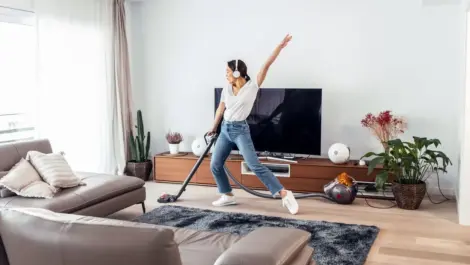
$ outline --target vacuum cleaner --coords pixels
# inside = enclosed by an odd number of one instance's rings
[[[340,204],[352,204],[356,197],[358,190],[358,186],[355,180],[345,173],[343,173],[328,184],[324,186],[324,193],[303,193],[294,195],[295,199],[312,198],[321,198]],[[177,195],[172,195],[164,193],[159,197],[158,202],[161,203],[169,203],[177,201],[184,191],[204,159],[216,141],[217,137],[217,134],[213,134],[209,136],[206,133],[204,136],[207,146],[203,153],[199,158],[187,177]],[[229,178],[242,189],[252,195],[263,198],[272,199],[281,199],[281,195],[275,195],[275,196],[250,189],[238,181],[231,173],[224,164],[224,170]]]

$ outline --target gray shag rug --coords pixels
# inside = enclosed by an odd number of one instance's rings
[[[220,212],[209,210],[176,206],[162,206],[135,219],[135,222],[145,223],[198,230],[230,233],[240,235],[244,235],[260,227],[276,227],[295,228],[304,230],[308,232],[312,235],[309,245],[314,248],[314,256],[313,258],[318,265],[362,265],[365,261],[373,243],[380,229],[374,226],[356,225],[318,221],[310,221],[290,219],[268,216],[228,212]]]

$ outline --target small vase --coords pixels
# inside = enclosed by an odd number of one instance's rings
[[[171,154],[178,154],[179,152],[179,144],[169,144],[170,155]]]

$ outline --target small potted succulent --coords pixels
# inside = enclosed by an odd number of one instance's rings
[[[179,145],[183,140],[183,138],[181,134],[177,132],[171,132],[171,131],[166,134],[166,139],[169,145],[170,154],[178,154],[179,152]]]

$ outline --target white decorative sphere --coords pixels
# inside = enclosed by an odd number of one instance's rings
[[[207,145],[204,139],[203,138],[199,138],[195,140],[194,140],[192,144],[192,151],[194,155],[199,156],[203,155],[204,152],[207,147]]]
[[[350,157],[350,149],[345,144],[339,143],[334,143],[329,149],[328,154],[329,158],[333,163],[338,164],[342,164],[348,162]]]
[[[359,163],[360,166],[365,166],[366,164],[367,163],[363,160],[360,160]]]

